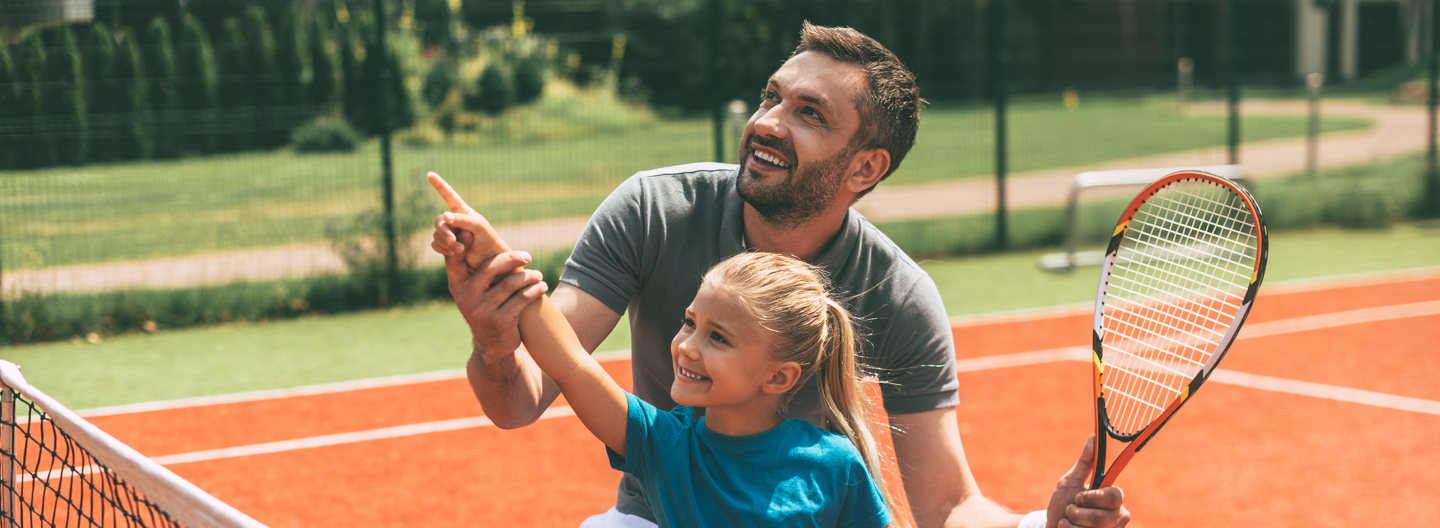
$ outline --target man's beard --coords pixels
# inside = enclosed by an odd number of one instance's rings
[[[843,181],[844,171],[856,152],[848,145],[839,153],[829,158],[801,165],[792,148],[782,140],[766,140],[757,136],[753,136],[742,150],[742,161],[737,180],[737,189],[740,196],[756,210],[764,221],[783,229],[793,229],[822,213],[835,197]],[[795,164],[779,182],[768,184],[758,183],[746,164],[751,153],[750,143],[756,143],[779,151]]]

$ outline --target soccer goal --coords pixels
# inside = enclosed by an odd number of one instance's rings
[[[1078,210],[1081,193],[1089,189],[1124,186],[1141,186],[1149,184],[1169,174],[1182,170],[1195,170],[1214,174],[1244,184],[1247,180],[1247,169],[1242,165],[1211,165],[1204,166],[1100,171],[1091,171],[1078,174],[1073,181],[1066,203],[1066,238],[1062,251],[1042,255],[1038,263],[1041,269],[1054,272],[1067,273],[1079,266],[1099,266],[1104,258],[1104,250],[1076,251],[1079,226]]]

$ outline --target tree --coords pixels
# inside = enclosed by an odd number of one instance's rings
[[[349,21],[340,25],[337,34],[337,42],[340,47],[341,65],[344,79],[343,98],[344,106],[343,110],[345,119],[356,129],[364,134],[370,134],[369,124],[373,99],[373,88],[367,81],[365,60],[367,56],[365,43],[368,43],[366,18],[353,13]]]
[[[432,110],[440,106],[454,85],[448,66],[444,60],[437,60],[431,67],[425,77],[422,87],[422,97]]]
[[[78,43],[68,24],[62,24],[58,29],[52,49],[47,58],[45,76],[48,83],[45,112],[57,127],[55,133],[51,138],[50,147],[58,163],[78,165],[88,162],[88,124],[83,91],[81,56]]]
[[[274,38],[264,11],[259,5],[250,5],[241,21],[246,45],[245,55],[247,88],[251,99],[251,121],[252,145],[257,148],[269,148],[282,145],[288,141],[288,131],[277,129],[278,116],[275,110],[281,99],[279,78],[276,67]]]
[[[217,152],[217,136],[220,126],[216,121],[216,110],[218,106],[218,96],[211,48],[207,31],[197,19],[187,16],[182,23],[179,45],[175,51],[178,57],[176,86],[179,98],[179,107],[183,113],[184,134],[180,136],[187,144],[187,150],[203,153]]]
[[[22,135],[15,124],[19,115],[20,106],[17,91],[18,79],[3,33],[0,33],[0,123],[7,123],[0,126],[0,170],[20,168],[21,164],[16,146]]]
[[[311,80],[309,86],[309,101],[322,112],[333,105],[337,100],[341,87],[339,70],[327,24],[325,19],[317,15],[312,18],[312,31],[308,43],[311,67]]]
[[[423,46],[438,46],[448,48],[453,44],[451,29],[452,14],[448,0],[415,0],[414,7],[414,18]]]
[[[115,98],[112,94],[115,89],[115,58],[116,48],[113,35],[104,23],[96,22],[91,25],[84,54],[85,104],[89,117],[89,159],[93,162],[108,162],[120,159],[117,144],[117,129],[122,121],[115,116]]]
[[[415,123],[415,114],[411,94],[406,86],[404,81],[405,77],[398,56],[392,49],[385,53],[389,75],[384,81],[376,79],[376,84],[387,86],[387,106],[389,110],[388,126],[392,129],[408,127]]]
[[[41,124],[44,119],[45,92],[43,88],[46,59],[46,48],[39,30],[32,27],[23,31],[15,49],[14,60],[17,76],[17,113],[24,119],[20,135],[15,142],[24,167],[40,167],[54,164],[53,152],[49,150]]]
[[[116,89],[111,95],[115,98],[113,106],[115,114],[122,124],[117,136],[117,147],[121,160],[150,159],[153,155],[153,137],[149,132],[154,122],[149,107],[149,88],[144,66],[144,55],[136,37],[136,30],[130,29],[118,44],[115,63],[115,73]]]
[[[145,69],[149,79],[148,103],[155,122],[151,132],[154,138],[153,157],[158,158],[173,158],[182,154],[182,132],[178,128],[179,91],[175,85],[177,74],[170,24],[162,17],[155,17],[148,26],[143,44]]]
[[[250,117],[252,102],[247,80],[246,44],[240,23],[236,18],[231,17],[224,20],[216,48],[219,77],[218,90],[223,121],[226,125],[225,130],[221,132],[218,149],[222,151],[241,151],[250,149],[252,136],[250,129],[252,122]]]
[[[301,23],[295,4],[287,2],[283,8],[275,33],[275,61],[279,87],[280,99],[284,106],[300,106],[309,103],[304,84],[304,56],[306,49],[303,44],[305,37],[305,26]]]

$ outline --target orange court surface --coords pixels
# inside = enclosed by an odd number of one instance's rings
[[[1129,465],[1118,481],[1137,527],[1234,526],[1406,526],[1440,515],[1440,279],[1431,273],[1264,287],[1244,330],[1210,382]],[[204,404],[193,402],[89,417],[94,424],[261,522],[277,527],[376,526],[492,526],[571,527],[613,505],[618,473],[609,469],[603,448],[559,400],[538,423],[516,430],[498,430],[484,416],[459,372],[417,380],[408,378],[351,389],[317,390],[308,395]],[[957,320],[954,326],[960,370],[959,426],[968,459],[984,494],[1022,512],[1044,506],[1056,480],[1073,465],[1093,427],[1093,394],[1089,353],[1091,314],[1087,308]],[[624,387],[630,384],[628,356],[609,355],[601,363]]]

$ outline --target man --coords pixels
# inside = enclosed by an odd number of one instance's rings
[[[881,378],[885,408],[898,432],[893,439],[911,509],[919,526],[1123,526],[1129,519],[1119,488],[1084,491],[1091,446],[1059,484],[1047,509],[1021,518],[981,495],[966,462],[957,427],[954,349],[950,328],[936,288],[921,269],[849,206],[895,170],[914,142],[922,102],[911,73],[879,43],[851,29],[818,27],[805,23],[796,53],[769,79],[759,108],[746,126],[740,166],[703,163],[639,173],[620,186],[591,218],[552,297],[589,351],[600,344],[627,309],[631,317],[634,393],[662,409],[672,408],[669,344],[706,268],[725,257],[747,250],[787,253],[825,268],[841,293],[850,296],[867,335],[861,360]],[[515,251],[486,260],[464,253],[471,234],[459,229],[474,221],[458,196],[446,196],[453,212],[438,217],[432,247],[446,257],[451,290],[475,337],[468,369],[470,382],[488,417],[502,428],[520,427],[535,421],[560,392],[524,352],[517,329],[519,313],[546,291],[536,272],[511,273],[529,262],[529,256]],[[616,508],[592,520],[610,526],[654,523],[637,485],[628,475],[622,482]],[[822,421],[812,386],[790,405],[789,416]]]

